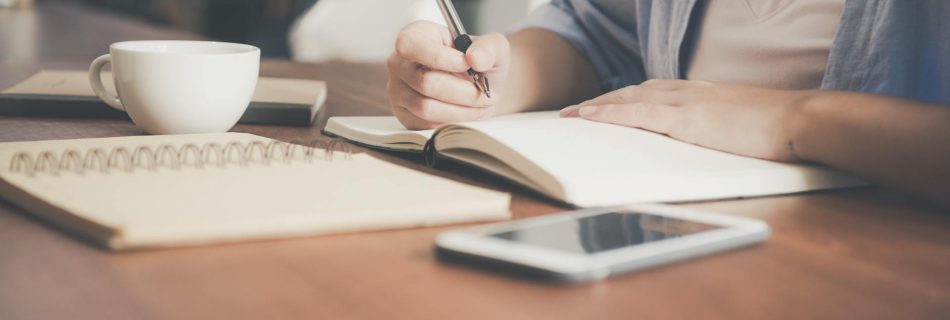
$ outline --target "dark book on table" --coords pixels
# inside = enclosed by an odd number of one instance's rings
[[[128,119],[128,115],[112,108],[96,97],[88,83],[87,73],[83,71],[44,70],[17,84],[0,92],[0,116],[47,117],[112,119]],[[317,113],[326,100],[326,82],[312,80],[260,77],[252,101],[239,122],[247,124],[265,124],[310,126],[313,122]],[[104,72],[103,77],[108,91],[115,92],[110,75]]]

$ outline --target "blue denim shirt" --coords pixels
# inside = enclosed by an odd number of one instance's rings
[[[830,53],[821,89],[874,93],[950,105],[950,0],[846,0],[841,20]],[[651,79],[680,79],[685,77],[685,63],[691,47],[691,23],[695,23],[699,0],[554,0],[533,13],[519,28],[538,27],[550,30],[566,39],[592,64],[601,80],[605,92]]]

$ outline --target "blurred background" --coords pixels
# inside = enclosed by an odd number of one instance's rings
[[[428,20],[444,24],[435,0],[0,0],[0,8],[27,8],[33,4],[50,1],[78,3],[152,24],[179,29],[217,40],[252,44],[261,48],[263,56],[273,58],[287,58],[299,61],[317,62],[335,60],[359,62],[382,62],[392,50],[396,34],[404,25],[416,20]],[[507,31],[532,10],[549,0],[453,0],[470,34]]]

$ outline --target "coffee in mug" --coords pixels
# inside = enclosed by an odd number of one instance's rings
[[[89,69],[89,79],[94,92],[111,107],[127,112],[135,124],[152,134],[175,134],[225,132],[234,126],[248,107],[255,88],[259,70],[260,50],[254,46],[242,44],[204,41],[130,41],[114,43],[110,47],[109,54],[103,55],[94,60]],[[113,77],[118,96],[113,96],[104,89],[100,76],[101,69],[111,62]]]

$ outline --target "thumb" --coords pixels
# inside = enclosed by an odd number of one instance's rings
[[[510,59],[510,46],[507,38],[498,33],[491,33],[481,36],[475,37],[472,44],[466,52],[465,57],[467,63],[476,71],[481,72],[485,72],[495,68],[502,68],[507,67]]]

